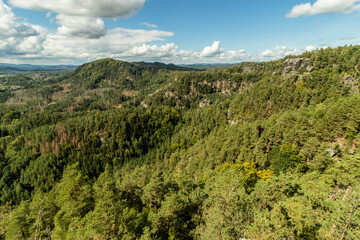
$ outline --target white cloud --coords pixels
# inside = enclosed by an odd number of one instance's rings
[[[158,28],[158,26],[157,25],[146,22],[144,22],[140,24],[151,28]]]
[[[360,10],[360,4],[358,4],[360,0],[318,0],[313,4],[310,3],[310,2],[302,4],[295,5],[290,12],[286,16],[286,17],[291,18],[296,18],[302,16],[308,16],[320,14],[332,13],[339,12],[344,14],[348,14],[352,12]]]
[[[28,24],[30,23],[25,22],[14,14],[11,9],[0,0],[0,55],[3,56],[10,54],[13,55],[22,55],[32,53],[39,52],[43,49],[42,44],[45,40],[43,35],[45,32],[45,30],[39,26]]]
[[[56,18],[61,26],[58,29],[58,33],[72,36],[85,38],[89,39],[94,38],[98,38],[105,35],[107,31],[107,29],[104,24],[103,20],[99,18],[95,19],[95,18],[84,17],[80,16],[69,16],[60,14],[56,16]]]
[[[204,48],[202,53],[201,56],[206,57],[212,57],[222,52],[224,50],[220,48],[220,41],[214,41],[212,45],[211,46],[207,46]]]
[[[56,19],[58,24],[61,25],[58,29],[58,33],[89,39],[94,38],[98,38],[105,35],[107,30],[101,18],[106,18],[127,17],[143,8],[145,0],[76,0],[18,0],[8,0],[14,6],[26,9],[48,11],[47,15],[48,19],[51,15],[51,12],[57,13]]]
[[[259,60],[271,60],[280,59],[286,56],[291,55],[296,55],[300,54],[305,51],[294,48],[290,48],[286,46],[278,46],[273,49],[268,49],[262,52],[259,56]]]
[[[5,62],[27,62],[47,64],[51,63],[55,64],[67,62],[68,63],[80,63],[106,57],[124,57],[129,56],[129,49],[141,50],[142,45],[155,41],[164,41],[166,37],[170,37],[175,35],[171,32],[156,30],[145,30],[139,29],[135,30],[119,28],[111,29],[104,35],[106,29],[102,20],[98,19],[60,15],[57,16],[57,21],[62,25],[57,32],[49,32],[42,27],[30,24],[15,15],[9,7],[0,0],[0,61]],[[151,46],[150,51],[155,56],[160,58],[165,56],[172,48],[176,48],[174,44],[169,44],[161,47]],[[85,37],[91,39],[85,39],[80,37]],[[134,56],[137,56],[134,51]]]
[[[123,56],[133,57],[136,56],[141,56],[147,58],[162,58],[171,57],[176,55],[176,51],[178,47],[173,43],[169,43],[167,44],[162,46],[152,45],[148,45],[144,44],[140,46],[135,47],[129,51],[123,53]]]
[[[42,54],[49,58],[57,58],[72,59],[79,61],[90,61],[99,58],[110,57],[117,58],[125,56],[124,53],[129,52],[129,49],[133,49],[147,43],[155,41],[162,41],[164,37],[173,36],[174,33],[155,30],[150,31],[146,30],[134,30],[118,28],[109,30],[105,36],[97,39],[91,39],[73,38],[65,35],[53,34],[49,35],[44,45],[44,50]],[[138,53],[142,50],[139,47]]]
[[[139,47],[136,47],[122,55],[119,57],[125,57],[129,58],[134,61],[138,61],[139,58],[146,61],[162,61],[176,63],[216,63],[225,62],[229,63],[240,62],[247,60],[249,60],[250,55],[246,54],[246,50],[230,51],[226,51],[220,48],[220,42],[216,41],[211,47],[204,47],[212,50],[205,53],[213,53],[210,55],[204,55],[204,51],[188,50],[178,50],[178,46],[173,43],[161,46],[153,45],[147,45],[145,44]]]
[[[310,51],[308,52],[315,50],[316,49],[315,46],[311,45],[307,46],[305,49],[305,51]]]
[[[34,36],[39,34],[35,28],[32,25],[22,21],[22,19],[16,16],[8,6],[4,4],[2,0],[0,0],[0,39],[3,39],[9,37],[21,37]]]
[[[265,61],[279,59],[290,54],[300,54],[306,50],[314,49],[313,45],[302,49],[291,48],[284,46],[266,50],[260,54],[249,54],[244,50],[225,50],[220,47],[220,41],[214,41],[211,45],[199,50],[180,50],[176,43],[152,44],[155,41],[163,41],[168,37],[173,37],[175,33],[159,30],[129,29],[120,28],[110,29],[106,32],[106,28],[103,22],[100,18],[96,18],[83,16],[71,16],[63,14],[59,14],[55,17],[60,25],[57,32],[48,31],[42,27],[28,23],[14,14],[11,9],[0,0],[0,62],[26,63],[49,64],[78,64],[105,57],[116,58],[128,61],[154,61],[178,63],[233,63],[245,61]]]
[[[240,62],[244,61],[249,60],[250,56],[248,54],[247,55],[245,50],[241,50],[235,51],[231,50],[226,52],[225,51],[220,54],[219,57],[220,62],[224,62],[231,63]]]
[[[14,6],[26,9],[36,10],[40,10],[49,11],[66,15],[79,16],[83,16],[97,18],[106,18],[123,17],[127,17],[134,13],[135,13],[142,9],[144,4],[145,0],[59,0],[10,0],[9,2]]]

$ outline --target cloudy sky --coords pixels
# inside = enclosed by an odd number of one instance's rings
[[[230,63],[246,61],[264,61],[278,59],[290,54],[299,54],[305,51],[319,48],[360,44],[360,0],[222,0],[67,0],[0,0],[0,62],[40,64],[79,64],[101,58],[109,57],[129,61],[159,61],[169,63]]]

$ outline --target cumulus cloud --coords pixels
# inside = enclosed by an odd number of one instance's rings
[[[315,46],[311,45],[310,45],[306,47],[305,50],[306,51],[312,51],[316,49]]]
[[[141,56],[141,51],[148,52],[148,56],[153,55],[154,57],[163,58],[167,55],[175,53],[177,47],[173,44],[169,44],[162,46],[153,45],[148,48],[146,44],[155,41],[164,41],[166,37],[170,37],[174,35],[173,33],[159,30],[127,29],[119,28],[111,29],[107,31],[102,20],[78,16],[69,16],[60,14],[55,18],[61,26],[58,28],[57,32],[48,32],[45,28],[27,23],[25,20],[16,16],[11,9],[0,0],[0,60],[4,62],[30,62],[44,64],[55,63],[80,63],[106,57],[123,58],[129,58],[130,55],[137,56]],[[133,52],[128,51],[133,48]]]
[[[22,19],[16,16],[8,6],[4,4],[2,0],[0,0],[0,38],[2,39],[10,37],[23,37],[34,36],[39,34],[38,32],[32,25],[22,21]]]
[[[89,39],[94,38],[98,38],[105,35],[107,30],[102,19],[98,18],[95,19],[93,18],[78,16],[70,16],[59,14],[56,18],[61,26],[58,29],[58,33],[72,36],[85,38]]]
[[[56,16],[57,22],[60,26],[58,29],[58,33],[62,34],[66,34],[70,36],[80,37],[89,39],[94,38],[98,38],[105,35],[107,30],[102,19],[100,18],[106,18],[127,17],[143,8],[145,0],[105,0],[101,1],[97,0],[88,0],[84,1],[74,0],[49,0],[8,0],[14,6],[26,9],[48,11],[47,15],[48,19],[51,15],[51,11],[59,15]]]
[[[46,31],[39,26],[33,25],[23,21],[23,20],[15,15],[11,9],[1,0],[0,1],[0,55],[12,54],[15,55],[21,55],[29,53],[39,52],[43,49],[42,44],[45,40],[42,34]]]
[[[81,62],[91,61],[96,59],[108,57],[115,58],[121,58],[125,60],[129,60],[131,55],[138,59],[139,59],[143,50],[144,52],[152,50],[155,54],[156,50],[154,46],[150,50],[146,50],[146,47],[141,47],[145,44],[155,41],[163,41],[165,37],[173,36],[173,33],[169,32],[154,30],[134,30],[128,29],[117,28],[108,30],[108,33],[101,38],[93,39],[74,38],[66,35],[54,34],[49,34],[44,44],[44,50],[42,53],[42,58],[55,59],[66,59],[70,61]],[[129,49],[133,49],[132,53]]]
[[[268,49],[264,51],[259,55],[259,59],[262,60],[273,60],[282,58],[289,55],[296,55],[300,54],[305,51],[304,50],[300,50],[296,48],[290,48],[286,46],[278,46],[273,49]]]
[[[202,53],[201,56],[206,57],[212,57],[218,54],[224,50],[220,48],[220,41],[214,41],[212,45],[211,46],[207,46],[204,48]]]
[[[144,22],[140,24],[151,28],[158,28],[158,26],[157,25],[146,22]]]
[[[225,51],[222,49],[220,53],[212,56],[203,57],[203,51],[189,50],[179,50],[175,43],[167,43],[162,45],[148,44],[156,40],[162,40],[163,37],[171,36],[173,33],[157,31],[137,30],[121,29],[119,28],[111,30],[103,37],[99,39],[94,39],[86,40],[79,38],[74,39],[64,35],[50,35],[45,44],[45,49],[43,52],[47,58],[60,59],[73,59],[85,61],[91,61],[95,59],[108,57],[120,59],[128,61],[154,61],[178,63],[198,63],[241,62],[247,60],[252,56],[247,55],[245,50],[231,51]],[[117,39],[123,39],[120,41]]]
[[[132,61],[139,61],[139,57],[143,61],[159,61],[177,63],[182,63],[186,62],[191,63],[208,63],[231,62],[241,62],[247,59],[250,55],[247,55],[245,50],[231,51],[224,51],[223,49],[218,53],[211,56],[208,55],[204,56],[203,51],[189,50],[178,50],[178,46],[173,43],[169,43],[161,46],[155,45],[150,45],[144,44],[140,46],[137,46],[123,53],[116,56],[123,59],[128,59]]]
[[[103,1],[95,0],[87,0],[85,1],[73,0],[11,0],[9,2],[16,7],[33,10],[40,10],[49,11],[66,15],[77,16],[83,16],[97,18],[104,18],[127,17],[132,14],[137,12],[142,9],[144,4],[145,0],[101,0]]]
[[[246,51],[242,49],[243,50],[233,51],[233,50],[225,52],[222,52],[219,57],[220,60],[228,62],[241,62],[249,59],[250,57],[246,52]]]
[[[129,56],[131,57],[136,56],[140,56],[150,58],[162,58],[171,57],[176,55],[176,51],[178,47],[173,43],[168,43],[168,44],[161,46],[144,44],[140,46],[137,46],[130,50],[131,51],[124,52],[123,56]]]
[[[348,14],[352,12],[360,10],[360,3],[359,5],[360,0],[318,0],[313,4],[310,3],[310,2],[302,4],[295,5],[290,12],[286,16],[286,17],[291,18],[296,18],[302,16],[308,16],[320,14],[333,13],[339,12],[344,14]]]
[[[215,41],[212,45],[204,48],[204,50],[178,50],[178,46],[173,43],[167,44],[161,46],[155,45],[149,45],[145,44],[136,47],[124,53],[119,55],[120,58],[124,58],[129,59],[133,61],[139,61],[139,58],[144,61],[159,61],[177,63],[208,63],[231,62],[241,62],[245,60],[248,60],[250,56],[246,52],[245,50],[231,51],[226,51],[220,48],[220,41]]]
[[[155,61],[179,63],[233,63],[245,61],[264,61],[278,59],[290,54],[294,55],[314,49],[312,45],[302,49],[291,48],[284,46],[266,50],[260,54],[249,54],[244,50],[222,50],[220,41],[215,41],[210,45],[198,50],[179,50],[175,43],[151,44],[155,41],[163,41],[168,37],[173,37],[174,33],[155,29],[149,30],[116,28],[107,30],[101,18],[70,15],[60,13],[56,16],[56,20],[60,26],[56,32],[49,31],[41,26],[33,25],[16,16],[11,9],[0,0],[0,61],[22,63],[53,64],[77,64],[107,57],[121,59],[127,61]]]

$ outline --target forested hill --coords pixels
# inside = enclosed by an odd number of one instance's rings
[[[360,232],[360,100],[359,86],[360,46],[323,49],[267,63],[243,63],[229,68],[200,71],[174,68],[170,65],[150,65],[105,59],[86,64],[70,72],[37,73],[0,77],[0,239],[272,239],[358,239]]]

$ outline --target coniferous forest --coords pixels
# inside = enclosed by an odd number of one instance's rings
[[[111,59],[104,59],[83,65],[72,71],[27,73],[0,77],[0,239],[223,239],[360,239],[360,46],[347,46],[317,50],[275,61],[262,63],[244,63],[224,69],[196,70],[161,64],[129,63]]]

